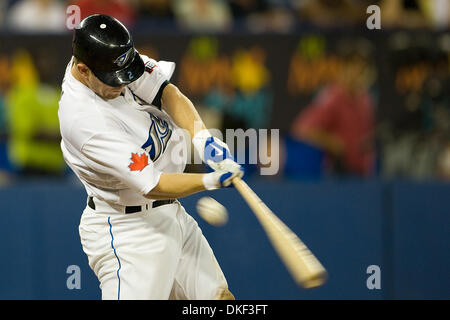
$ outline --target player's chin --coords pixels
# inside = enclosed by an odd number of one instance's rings
[[[123,88],[121,88],[117,90],[113,90],[106,92],[102,95],[104,99],[109,100],[114,99],[120,96],[122,89]]]

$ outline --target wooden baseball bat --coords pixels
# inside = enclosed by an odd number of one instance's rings
[[[320,286],[327,280],[327,272],[320,262],[299,238],[299,237],[290,230],[265,204],[247,184],[239,178],[235,178],[231,181],[252,210],[265,231],[271,243],[297,284],[305,288],[311,288]]]

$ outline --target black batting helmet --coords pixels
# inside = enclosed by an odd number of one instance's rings
[[[106,15],[96,14],[83,19],[79,25],[75,30],[73,38],[73,55],[80,61],[86,64],[98,79],[110,86],[116,87],[128,84],[136,80],[144,73],[145,67],[144,63],[134,46],[132,38],[126,27],[116,19]]]

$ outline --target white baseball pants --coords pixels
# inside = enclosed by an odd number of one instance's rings
[[[209,300],[216,299],[219,293],[228,288],[225,277],[209,245],[197,223],[184,209],[178,201],[132,214],[119,213],[106,205],[102,206],[97,199],[95,211],[87,206],[82,215],[79,227],[79,232],[83,249],[87,256],[89,263],[99,280],[103,299],[134,299],[163,300],[170,299]]]

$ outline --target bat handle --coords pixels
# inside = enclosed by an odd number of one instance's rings
[[[233,185],[237,188],[243,187],[243,186],[247,184],[239,177],[236,177],[232,179],[232,181]]]

